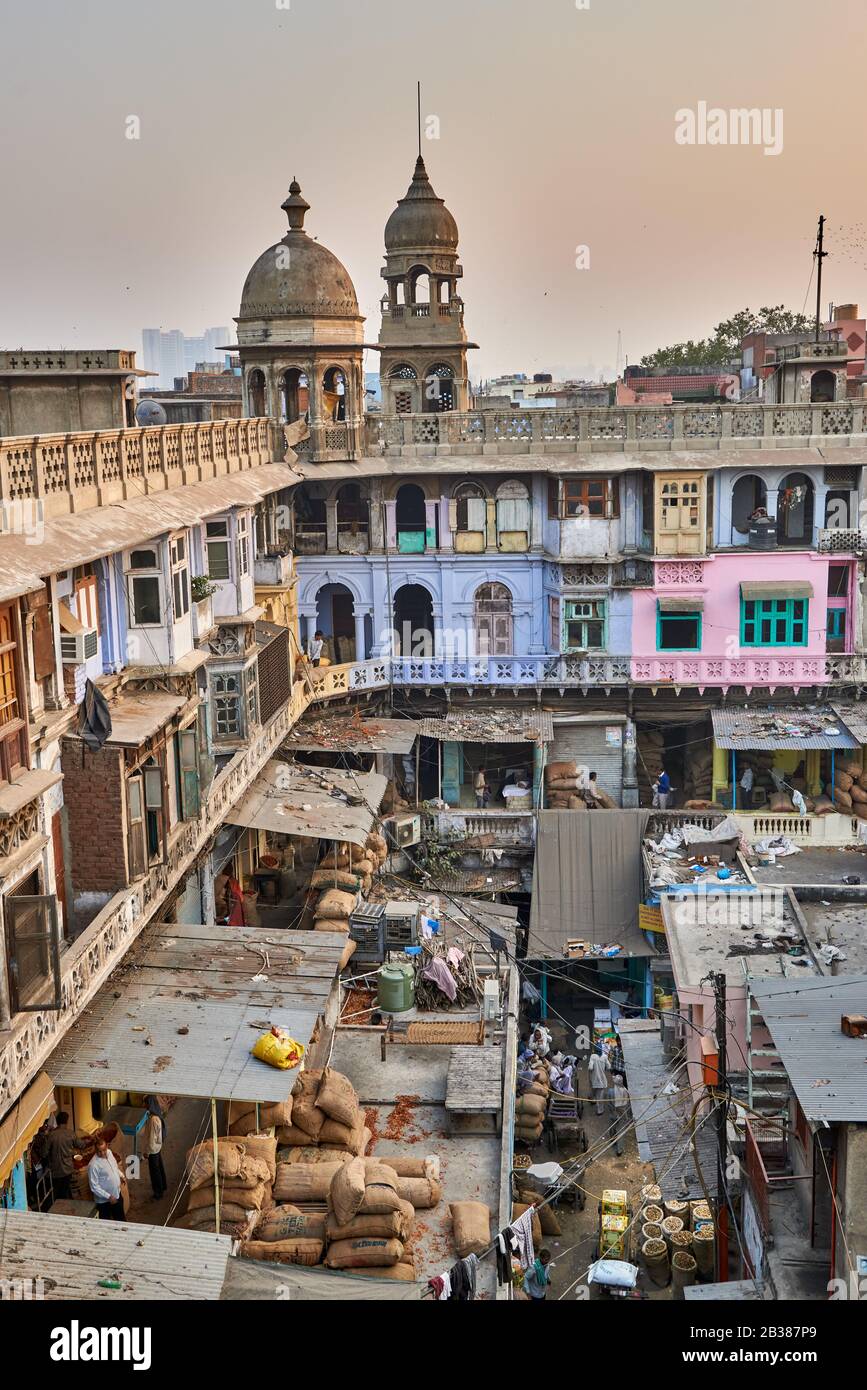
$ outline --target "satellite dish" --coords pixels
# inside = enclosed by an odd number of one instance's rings
[[[138,405],[135,412],[136,423],[142,427],[164,426],[169,422],[165,409],[156,400],[144,399]]]

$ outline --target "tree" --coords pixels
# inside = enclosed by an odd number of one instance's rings
[[[811,330],[812,321],[803,314],[786,309],[783,305],[761,307],[757,312],[745,308],[716,326],[711,337],[696,341],[690,340],[663,348],[642,357],[641,366],[647,368],[663,367],[674,369],[688,365],[725,366],[740,359],[741,341],[748,333],[764,331],[771,333],[797,333]]]

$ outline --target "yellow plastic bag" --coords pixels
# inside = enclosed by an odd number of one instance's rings
[[[305,1049],[303,1045],[292,1038],[282,1030],[276,1027],[269,1032],[261,1035],[252,1049],[252,1055],[273,1067],[284,1070],[292,1069],[298,1066],[303,1058]]]

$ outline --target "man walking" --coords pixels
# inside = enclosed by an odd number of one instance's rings
[[[157,1098],[151,1095],[146,1097],[146,1107],[149,1113],[144,1135],[144,1151],[147,1157],[150,1177],[154,1200],[159,1201],[167,1192],[167,1182],[162,1151],[165,1135],[164,1114]]]
[[[659,773],[653,788],[653,808],[665,811],[668,807],[668,803],[671,790],[671,785],[668,773],[662,768]]]
[[[96,1151],[88,1166],[87,1173],[91,1192],[97,1205],[99,1218],[123,1221],[124,1217],[121,1195],[122,1187],[120,1170],[116,1159],[104,1137],[100,1136],[96,1142]]]
[[[628,1111],[630,1103],[629,1093],[625,1085],[623,1076],[619,1073],[614,1075],[612,1095],[612,1109],[614,1121],[615,1154],[619,1157],[623,1156],[625,1135],[628,1128]]]
[[[605,1097],[608,1087],[609,1065],[607,1058],[597,1051],[593,1051],[590,1055],[588,1062],[588,1075],[597,1115],[603,1115]]]
[[[524,1284],[524,1290],[530,1301],[545,1301],[547,1296],[547,1289],[550,1285],[551,1279],[548,1270],[551,1259],[550,1251],[546,1248],[542,1248],[537,1259],[525,1275]]]

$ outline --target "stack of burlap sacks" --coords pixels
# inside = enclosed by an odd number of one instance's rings
[[[834,808],[844,814],[852,814],[867,821],[867,772],[863,771],[859,762],[853,759],[841,764],[841,759],[836,766],[832,792]],[[831,804],[825,804],[828,798],[822,798],[815,803],[816,813],[826,813]]]
[[[364,848],[347,842],[338,842],[336,853],[331,853],[326,860],[322,861],[311,877],[311,888],[320,893],[314,909],[314,930],[349,933],[350,917],[358,902],[359,896],[368,897],[372,887],[374,874],[381,868],[388,856],[388,847],[385,838],[374,831],[368,835]]]
[[[684,803],[687,809],[705,809],[712,803],[713,791],[713,748],[710,742],[696,742],[691,743],[685,750],[685,766],[683,792]]]
[[[585,785],[590,769],[579,765],[575,762],[555,761],[548,764],[545,769],[546,807],[550,809],[566,809],[584,811],[588,809],[588,805],[581,793],[581,788]],[[616,802],[598,786],[595,795],[595,800],[603,809],[616,809]]]
[[[219,1192],[220,1232],[243,1236],[273,1204],[273,1185],[276,1174],[277,1140],[272,1136],[259,1133],[236,1137],[232,1136],[220,1138],[217,1144],[217,1169]],[[187,1155],[189,1191],[187,1212],[177,1224],[189,1229],[216,1232],[217,1228],[217,1213],[214,1177],[214,1143],[210,1140],[191,1149]]]
[[[643,726],[637,729],[638,779],[640,804],[645,806],[650,805],[653,793],[652,788],[660,769],[664,766],[665,742],[663,733],[656,728]]]
[[[320,1155],[324,1153],[339,1159],[364,1153],[371,1136],[366,1128],[355,1090],[348,1078],[333,1069],[306,1069],[301,1072],[293,1088],[287,1111],[284,1107],[281,1119],[276,1122],[276,1134],[280,1149],[279,1160],[291,1162],[321,1161]]]
[[[538,1060],[532,1064],[535,1079],[531,1085],[523,1087],[516,1101],[515,1130],[515,1139],[533,1146],[541,1140],[550,1089],[550,1066],[546,1061]]]

